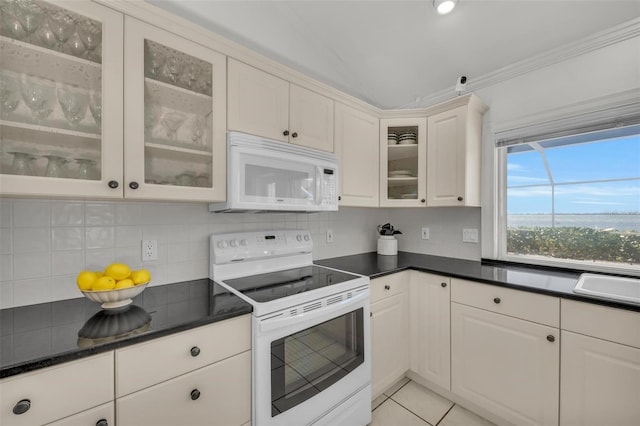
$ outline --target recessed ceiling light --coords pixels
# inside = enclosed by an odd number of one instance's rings
[[[457,1],[458,0],[434,0],[433,4],[437,11],[440,15],[444,15],[449,13],[455,8]]]

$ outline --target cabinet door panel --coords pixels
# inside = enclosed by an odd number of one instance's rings
[[[408,323],[405,293],[401,293],[384,299],[371,305],[371,324],[372,398],[375,398],[403,376],[408,369]]]
[[[52,4],[37,0],[32,3],[33,7],[42,10],[48,21],[57,23],[62,34],[77,27],[83,30],[74,32],[66,42],[50,37],[48,44],[35,34],[25,39],[5,28],[0,36],[0,77],[3,94],[2,117],[0,121],[0,191],[4,195],[57,196],[85,196],[122,198],[123,107],[123,15],[93,2],[61,1]],[[8,14],[13,2],[1,2],[0,15]],[[92,35],[94,43],[82,42],[79,33]],[[108,185],[111,181],[118,184],[114,189]]]
[[[127,36],[125,46],[125,91],[128,95],[125,110],[125,193],[126,198],[202,201],[224,201],[226,197],[226,57],[201,45],[130,17],[125,18],[125,28]]]
[[[294,144],[328,152],[334,152],[334,101],[331,99],[291,83],[290,88],[290,100],[289,125],[291,133],[289,141]],[[294,133],[298,135],[295,138]]]
[[[242,425],[251,418],[251,352],[247,351],[203,368],[116,400],[117,423],[121,425],[165,425],[169,426],[180,425],[214,425],[223,426]]]
[[[409,295],[410,311],[410,369],[420,376],[446,389],[450,389],[451,356],[450,347],[450,278],[418,272],[414,272],[412,277]]]
[[[340,206],[356,206],[377,207],[379,203],[379,119],[370,115],[336,102],[335,107],[335,150],[340,166]]]
[[[465,190],[465,147],[467,106],[463,106],[435,115],[428,118],[428,131],[427,156],[428,160],[427,175],[427,183],[428,205],[435,206],[464,204],[458,201],[458,197],[462,197],[464,202]]]
[[[568,426],[578,425],[585,426],[596,426],[608,424],[622,426],[640,425],[640,349],[635,348],[569,332],[562,331],[561,391],[560,424]]]
[[[289,83],[279,78],[230,58],[228,62],[228,85],[229,89],[228,108],[228,129],[247,133],[277,140],[288,143],[288,137],[282,133],[289,129]]]
[[[452,331],[451,339],[452,353],[452,377],[451,390],[458,395],[486,408],[502,418],[519,425],[558,425],[559,383],[559,334],[557,329],[458,304],[452,303],[451,311]],[[553,343],[547,340],[548,336],[553,336]]]

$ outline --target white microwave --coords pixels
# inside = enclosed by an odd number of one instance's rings
[[[332,211],[338,210],[338,197],[337,193],[338,175],[337,157],[333,154],[238,132],[229,132],[227,144],[227,201],[223,203],[214,203],[209,205],[209,211],[216,212],[296,211],[303,212]]]

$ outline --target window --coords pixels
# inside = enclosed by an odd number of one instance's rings
[[[640,125],[635,122],[631,125],[616,126],[613,122],[596,130],[583,128],[543,135],[498,141],[499,153],[502,157],[501,184],[501,219],[498,225],[499,257],[506,260],[574,267],[580,265],[581,269],[637,269],[640,264]]]

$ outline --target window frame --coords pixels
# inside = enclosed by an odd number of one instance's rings
[[[639,265],[597,261],[562,259],[536,255],[522,255],[508,254],[507,249],[507,157],[508,146],[493,146],[495,155],[494,159],[495,181],[495,199],[493,219],[493,229],[494,255],[497,260],[526,264],[582,270],[640,276]]]

